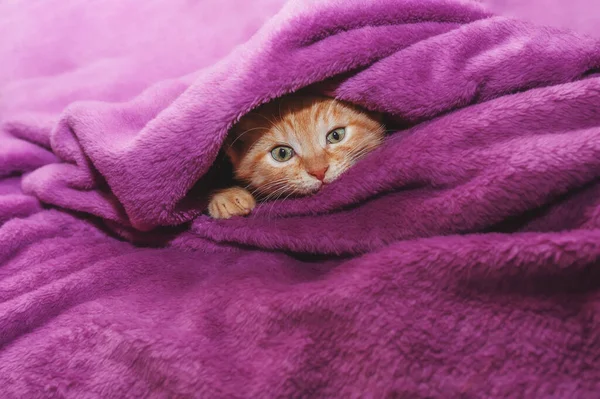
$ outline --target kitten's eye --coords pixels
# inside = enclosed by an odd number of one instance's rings
[[[271,150],[271,154],[274,159],[279,162],[283,162],[287,161],[294,155],[294,151],[291,147],[283,146],[278,146]]]
[[[338,143],[344,139],[345,135],[345,128],[338,128],[328,133],[326,137],[328,143],[333,144]]]

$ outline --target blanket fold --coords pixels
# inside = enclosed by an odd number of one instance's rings
[[[0,71],[0,385],[5,397],[365,397],[593,397],[600,388],[598,336],[599,321],[600,203],[600,44],[595,38],[492,15],[477,2],[453,0],[333,0],[240,2],[229,0],[155,2],[109,1],[103,11],[91,15],[83,2],[13,6],[0,4],[0,12],[22,22],[23,48],[0,40],[0,57],[12,56]],[[215,221],[204,214],[207,199],[220,173],[219,152],[229,128],[244,114],[273,99],[299,90],[328,95],[386,114],[389,133],[383,145],[314,196],[261,203],[249,217]],[[15,28],[13,21],[0,17],[0,35]],[[133,12],[143,17],[138,29],[128,19]],[[44,40],[34,27],[53,27]]]
[[[98,104],[75,103],[63,112],[61,119],[50,134],[53,151],[64,162],[50,165],[35,172],[24,183],[25,190],[48,202],[67,208],[86,212],[142,230],[147,230],[162,225],[180,224],[198,216],[203,210],[203,202],[185,197],[213,162],[227,130],[237,118],[262,102],[332,76],[366,66],[422,39],[454,29],[462,22],[469,22],[486,15],[475,7],[456,8],[452,3],[414,2],[400,8],[383,2],[368,7],[360,3],[344,5],[345,13],[337,12],[341,5],[315,2],[312,6],[299,9],[292,3],[267,25],[250,41],[216,65],[194,74],[194,84],[185,78],[159,83],[128,103]],[[109,185],[111,196],[99,194],[104,181]],[[317,9],[323,16],[315,19]]]

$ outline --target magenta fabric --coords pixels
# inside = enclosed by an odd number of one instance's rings
[[[0,6],[0,389],[7,398],[249,397],[466,397],[589,398],[600,390],[600,42],[590,36],[491,15],[478,1],[410,0],[210,1],[104,1],[101,9],[83,1],[1,2]],[[387,143],[315,196],[261,204],[250,217],[217,221],[203,214],[207,196],[224,171],[218,152],[229,127],[243,114],[272,98],[300,90],[324,93],[387,114],[390,131]]]
[[[538,24],[574,30],[580,33],[600,37],[600,4],[595,0],[482,0],[478,0],[492,11],[501,15],[534,22]]]

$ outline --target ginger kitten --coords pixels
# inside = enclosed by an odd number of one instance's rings
[[[208,206],[209,215],[215,218],[229,218],[233,216],[250,214],[256,204],[255,196],[264,200],[295,195],[307,195],[317,192],[320,188],[336,179],[363,156],[379,146],[384,138],[385,130],[378,116],[360,109],[350,104],[329,98],[306,96],[289,96],[267,104],[243,117],[230,133],[224,145],[225,151],[232,163],[235,176],[246,187],[236,186],[217,191],[213,194]]]

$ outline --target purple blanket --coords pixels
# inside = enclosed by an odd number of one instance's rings
[[[475,2],[452,0],[297,0],[282,6],[283,0],[138,1],[104,0],[102,7],[90,7],[87,1],[0,2],[0,390],[3,398],[86,398],[441,397],[594,398],[600,391],[600,45],[594,38],[489,15]],[[250,217],[217,221],[203,214],[208,193],[223,173],[217,154],[229,127],[243,114],[272,98],[300,90],[323,93],[388,114],[390,133],[385,145],[365,158],[334,183],[312,197],[261,204]]]

